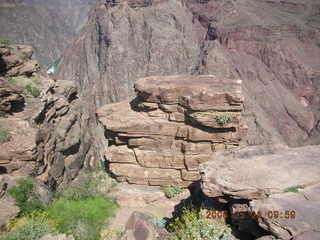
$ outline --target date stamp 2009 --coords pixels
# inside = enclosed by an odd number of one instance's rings
[[[278,210],[272,210],[266,211],[263,215],[260,211],[244,212],[237,212],[230,215],[227,211],[207,210],[206,211],[206,218],[211,219],[221,219],[230,217],[233,219],[242,219],[249,218],[258,219],[262,217],[264,218],[275,219],[295,219],[296,217],[296,211],[292,210],[282,210],[284,211]]]

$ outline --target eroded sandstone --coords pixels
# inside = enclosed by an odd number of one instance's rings
[[[320,228],[318,218],[320,214],[320,193],[319,189],[320,181],[320,164],[319,160],[320,146],[310,146],[298,148],[289,148],[281,145],[275,146],[268,146],[255,146],[234,150],[230,152],[220,152],[214,154],[212,160],[202,164],[200,167],[202,175],[202,190],[207,196],[217,199],[224,199],[228,204],[232,218],[232,224],[242,231],[248,232],[258,238],[263,231],[268,232],[279,239],[296,239],[313,240],[320,237],[318,230]]]
[[[178,75],[174,76],[142,78],[135,83],[135,90],[138,96],[134,100],[105,105],[97,111],[99,119],[106,129],[106,136],[109,141],[105,156],[108,162],[109,169],[119,181],[126,181],[131,183],[157,185],[170,184],[187,185],[194,181],[199,180],[199,164],[209,160],[213,152],[238,146],[240,140],[246,135],[246,127],[241,118],[243,99],[240,80],[224,79],[210,75],[202,76]]]

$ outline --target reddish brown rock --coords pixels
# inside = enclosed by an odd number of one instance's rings
[[[106,105],[98,110],[98,118],[105,128],[109,144],[105,155],[110,164],[110,170],[117,177],[118,181],[125,181],[132,183],[156,185],[175,184],[185,186],[199,179],[199,164],[209,160],[215,148],[214,143],[223,144],[225,149],[238,144],[245,134],[246,130],[241,119],[241,112],[243,100],[241,93],[241,80],[221,79],[214,76],[192,76],[182,75],[180,76],[154,77],[144,78],[137,81],[135,87],[138,97],[132,101],[124,101],[119,103]],[[226,117],[223,124],[219,123],[216,116],[222,116]],[[233,118],[228,118],[229,114]]]
[[[8,83],[8,82],[1,79],[0,80],[0,111],[10,112],[12,108],[12,105],[21,103],[23,102],[22,91],[23,90],[22,88],[12,84]]]

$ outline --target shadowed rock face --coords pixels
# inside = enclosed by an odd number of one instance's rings
[[[220,0],[200,1],[187,0],[183,2],[177,1],[108,1],[98,4],[92,13],[83,33],[66,51],[57,74],[58,78],[69,79],[77,82],[83,95],[92,95],[90,101],[99,107],[107,103],[116,102],[133,96],[133,85],[137,78],[154,75],[168,75],[180,73],[209,74],[231,79],[243,79],[244,95],[246,99],[245,113],[249,127],[248,144],[260,144],[272,142],[281,142],[294,146],[319,143],[319,103],[320,41],[318,12],[320,7],[318,1],[312,0],[303,2],[294,0],[276,1],[255,1],[251,0],[233,1]]]
[[[198,167],[200,163],[209,160],[213,152],[238,146],[240,140],[245,136],[247,128],[241,121],[241,113],[243,101],[241,89],[241,80],[231,80],[219,78],[211,75],[196,76],[188,75],[165,76],[142,78],[135,83],[135,90],[138,97],[130,102],[126,101],[113,104],[108,104],[98,110],[98,118],[105,128],[106,136],[109,141],[105,156],[108,161],[109,170],[116,176],[118,181],[126,181],[130,183],[156,185],[173,184],[185,186],[199,179]]]
[[[78,34],[86,22],[89,11],[97,0],[57,0],[53,1],[33,0],[2,0],[0,3],[0,24],[1,30],[0,35],[0,39],[10,39],[11,43],[32,45],[35,51],[35,57],[41,64],[45,65],[51,63],[56,60],[62,55],[63,51],[71,42],[74,36]]]

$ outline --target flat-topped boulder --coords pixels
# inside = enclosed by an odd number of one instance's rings
[[[198,165],[210,159],[213,152],[238,146],[240,141],[246,134],[247,127],[243,123],[241,117],[243,98],[241,94],[241,80],[221,79],[211,75],[200,76],[184,75],[178,76],[157,76],[139,79],[134,86],[138,96],[134,99],[103,106],[97,112],[99,120],[105,128],[107,137],[109,141],[105,156],[110,170],[119,181],[125,181],[132,183],[156,185],[173,184],[186,186],[192,182],[200,179]]]
[[[320,214],[320,163],[319,158],[320,150],[320,146],[311,146],[296,148],[290,148],[279,145],[268,145],[264,146],[254,146],[233,150],[229,152],[224,152],[214,153],[211,160],[201,164],[200,169],[202,177],[202,190],[208,197],[227,200],[230,210],[231,216],[243,216],[242,218],[236,217],[232,218],[233,224],[236,224],[240,229],[248,231],[254,235],[258,232],[256,228],[252,228],[252,226],[260,227],[280,239],[301,239],[308,240],[319,239],[320,235],[318,231],[320,227],[318,219]]]
[[[137,96],[141,97],[144,102],[166,104],[179,104],[191,110],[239,110],[244,100],[241,89],[241,80],[219,78],[213,75],[202,75],[198,76],[188,75],[172,75],[174,76],[154,77],[148,77],[140,79],[136,82],[134,86]]]
[[[203,174],[204,190],[208,196],[215,197],[226,195],[233,196],[234,198],[251,199],[260,199],[265,198],[269,195],[283,192],[287,189],[293,186],[308,186],[320,181],[320,163],[319,158],[320,150],[320,146],[310,146],[298,148],[278,148],[270,146],[256,146],[237,150],[231,153],[223,152],[215,153],[211,161],[204,163],[201,167]]]

